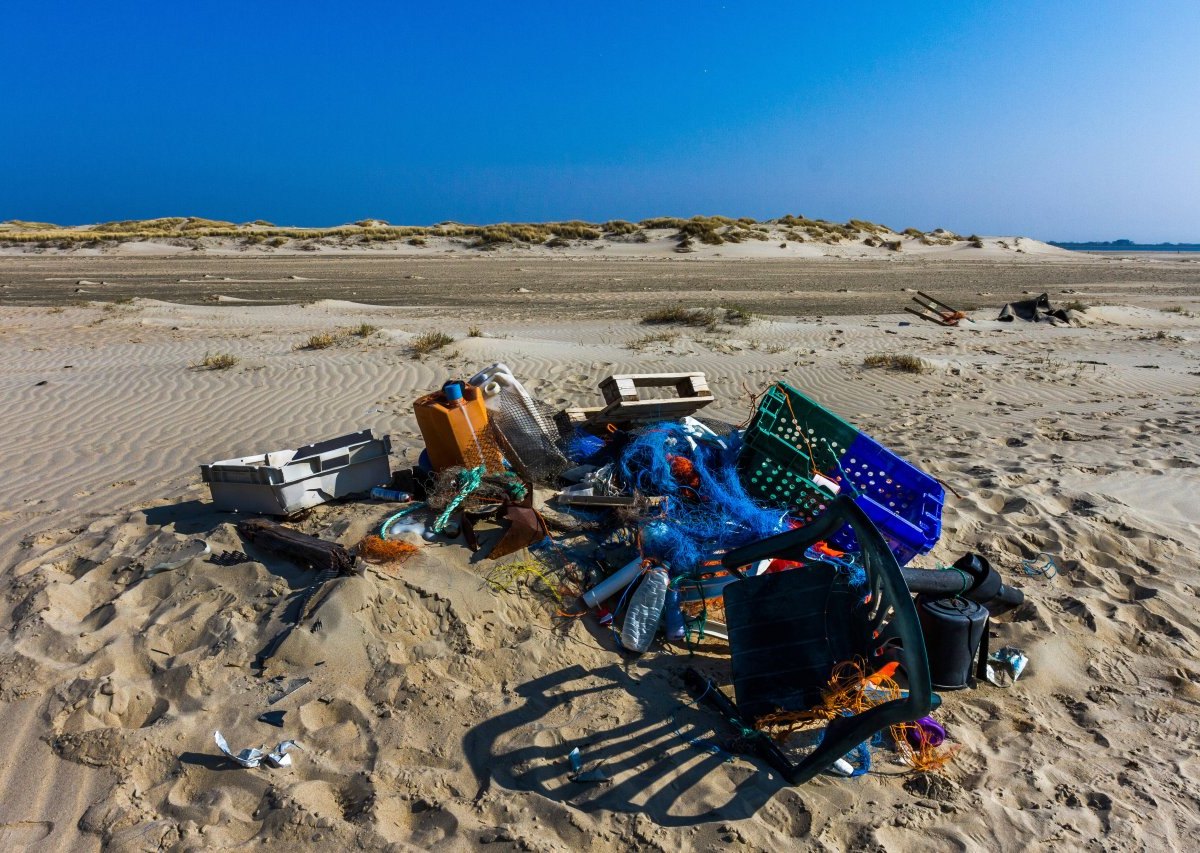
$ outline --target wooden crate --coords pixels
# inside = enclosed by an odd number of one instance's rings
[[[707,385],[705,374],[700,372],[652,374],[624,374],[611,376],[603,380],[599,386],[606,403],[605,407],[569,407],[559,412],[554,420],[563,436],[572,434],[576,427],[585,425],[595,431],[607,425],[621,426],[633,423],[658,420],[675,420],[689,415],[715,401]],[[664,399],[641,399],[640,390],[651,387],[674,387],[678,396]]]
[[[687,373],[625,374],[608,377],[599,384],[607,405],[600,412],[589,417],[592,422],[616,422],[682,418],[715,401],[707,385],[705,374],[701,372]],[[674,387],[678,397],[659,399],[641,399],[640,389],[651,387]]]

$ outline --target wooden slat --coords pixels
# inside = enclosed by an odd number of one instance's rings
[[[628,402],[620,401],[607,406],[600,412],[590,417],[589,422],[607,421],[619,423],[623,421],[652,419],[657,417],[674,418],[686,416],[713,402],[712,396],[677,399],[649,400]]]

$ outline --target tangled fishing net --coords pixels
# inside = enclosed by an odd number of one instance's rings
[[[376,563],[392,563],[403,562],[419,551],[419,547],[402,540],[386,540],[374,535],[369,535],[359,542],[357,549],[358,556],[369,562]]]
[[[578,591],[562,578],[556,568],[532,556],[527,559],[512,562],[493,567],[484,578],[485,584],[495,593],[516,593],[524,589],[553,606],[556,615],[563,617],[574,617],[582,614],[575,611],[571,603],[578,596]]]
[[[714,554],[747,544],[787,529],[786,514],[777,509],[765,509],[750,497],[741,484],[733,454],[716,445],[694,439],[681,423],[660,423],[646,429],[624,448],[618,466],[624,481],[638,493],[664,498],[640,517],[641,546],[644,555],[667,563],[678,572],[695,572]]]
[[[507,499],[518,501],[525,496],[527,489],[518,476],[511,472],[492,474],[476,469],[452,466],[439,472],[432,487],[428,489],[426,502],[434,511],[442,512],[457,501],[455,508],[461,508],[470,513],[493,507]]]

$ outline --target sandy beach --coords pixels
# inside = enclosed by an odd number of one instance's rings
[[[9,744],[0,809],[0,844],[6,849],[71,850],[331,849],[438,850],[1156,850],[1193,848],[1200,839],[1200,620],[1200,261],[1077,255],[1038,244],[895,251],[871,247],[791,255],[772,241],[701,247],[686,256],[661,246],[547,251],[264,252],[218,246],[187,253],[6,251],[0,259],[0,375],[8,465],[0,485],[0,560],[5,636],[0,643],[0,716]],[[198,559],[154,575],[146,570],[180,543],[201,537],[215,552],[247,550],[229,515],[213,511],[198,465],[370,428],[393,437],[393,468],[414,464],[422,445],[411,407],[418,395],[501,360],[542,400],[555,407],[600,404],[596,384],[610,373],[703,370],[716,397],[711,416],[741,424],[763,388],[783,379],[950,485],[941,542],[915,564],[932,568],[973,550],[988,557],[1027,602],[992,625],[992,644],[1022,647],[1032,662],[1015,686],[946,693],[940,716],[960,752],[935,778],[883,760],[864,778],[823,777],[793,788],[755,759],[718,757],[688,744],[675,729],[716,725],[712,713],[684,705],[687,652],[666,645],[639,659],[623,657],[590,618],[559,624],[544,600],[521,589],[498,592],[483,581],[491,567],[456,542],[429,543],[410,562],[332,581],[309,613],[268,656],[263,651],[287,626],[312,577],[266,555],[224,567]],[[387,514],[382,506],[348,501],[316,508],[298,526],[350,547]],[[647,311],[675,304],[744,308],[756,315],[747,325],[664,329],[639,323]],[[1041,293],[1084,307],[1079,327],[995,322],[1001,304]],[[293,738],[301,744],[291,768],[242,770],[223,761],[212,742],[218,728],[235,749]],[[970,311],[975,322],[942,329],[901,312],[918,288]],[[569,783],[566,756],[574,745],[613,776],[606,786]],[[869,354],[915,354],[932,368],[920,375],[863,366]],[[1025,576],[1021,561],[1049,552],[1062,570],[1052,579]],[[423,332],[445,331],[454,342],[418,359],[409,344]],[[267,707],[288,712],[282,730],[255,721]],[[228,370],[195,367],[217,353],[237,358]],[[338,336],[328,349],[298,348],[322,332]],[[272,705],[280,686],[310,680]]]

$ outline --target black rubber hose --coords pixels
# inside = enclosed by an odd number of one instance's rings
[[[1021,590],[1009,587],[999,582],[999,576],[991,569],[988,574],[977,576],[963,569],[934,570],[902,568],[901,572],[911,592],[919,594],[948,597],[958,595],[985,605],[993,615],[1011,610],[1024,602],[1024,595]]]
[[[1002,585],[997,596],[989,604],[988,610],[993,613],[1000,612],[1014,608],[1020,605],[1024,602],[1024,594],[1022,590],[1009,587]],[[995,606],[998,602],[1002,607],[998,608]]]
[[[912,568],[902,568],[901,572],[911,592],[920,594],[953,596],[966,594],[975,584],[975,579],[968,573],[957,570],[932,570]]]

